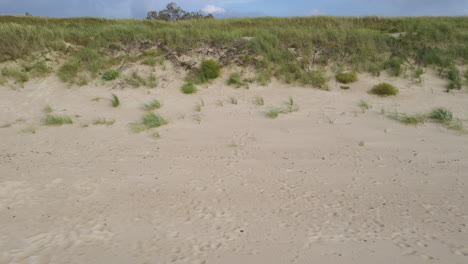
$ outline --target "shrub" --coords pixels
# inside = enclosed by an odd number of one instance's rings
[[[447,123],[453,120],[453,115],[451,111],[447,109],[443,108],[436,108],[429,114],[429,118],[433,119],[440,122]]]
[[[144,104],[144,109],[148,111],[154,110],[155,109],[159,109],[161,106],[161,104],[159,100],[156,99],[147,104]]]
[[[453,66],[448,70],[447,75],[447,77],[450,81],[448,86],[448,90],[455,89],[461,89],[462,85],[460,71],[454,66]]]
[[[102,78],[103,79],[107,81],[113,80],[119,77],[120,75],[120,71],[116,70],[112,70],[114,69],[106,71],[103,75]]]
[[[254,99],[254,103],[259,106],[265,105],[264,104],[264,99],[261,97],[257,97]]]
[[[237,105],[238,103],[237,99],[233,97],[230,97],[229,100],[231,104],[233,104]]]
[[[414,75],[415,73],[415,78],[420,78],[421,76],[424,72],[425,71],[421,68],[418,68],[416,69]]]
[[[397,88],[390,84],[386,83],[380,83],[372,88],[369,92],[369,93],[381,96],[392,96],[397,95],[399,91]]]
[[[352,73],[340,73],[336,75],[336,80],[341,83],[347,84],[348,83],[356,82],[358,80],[357,75],[355,72],[350,72]]]
[[[396,76],[397,76],[401,75],[402,71],[401,67],[402,61],[402,59],[398,57],[393,57],[384,63],[384,69],[387,69],[391,75]]]
[[[118,97],[114,94],[112,94],[112,96],[111,103],[114,108],[119,106],[120,105],[120,101]]]
[[[324,72],[322,71],[316,70],[312,70],[314,71],[309,71],[304,73],[301,80],[304,85],[311,85],[314,87],[325,89],[327,88],[327,78]]]
[[[207,80],[214,79],[220,76],[221,71],[221,67],[216,61],[212,60],[205,60],[202,62],[201,69],[201,73],[204,79]]]
[[[191,82],[188,82],[182,86],[181,89],[182,93],[187,94],[192,94],[197,92],[197,89],[195,85]]]
[[[279,113],[281,113],[282,110],[278,108],[274,107],[270,107],[266,113],[267,117],[268,115],[269,117],[274,119],[278,117]]]
[[[158,127],[167,124],[168,122],[163,118],[159,115],[153,114],[155,113],[150,112],[143,116],[142,123],[147,129]]]
[[[68,116],[63,115],[63,116],[58,115],[46,114],[45,119],[44,117],[42,121],[44,125],[52,125],[59,126],[65,124],[71,124],[73,123],[72,119]]]

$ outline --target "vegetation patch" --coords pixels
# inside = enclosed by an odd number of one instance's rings
[[[115,108],[119,106],[120,105],[120,101],[117,95],[113,94],[112,93],[111,105]]]
[[[104,125],[109,126],[114,124],[115,122],[115,120],[111,119],[113,120],[108,120],[105,118],[99,118],[94,120],[93,120],[92,124],[95,125]]]
[[[401,113],[395,112],[388,115],[388,116],[393,119],[401,122],[405,124],[417,125],[420,124],[425,123],[427,119],[426,115],[420,114],[409,115],[405,113]]]
[[[249,88],[249,84],[253,82],[253,80],[248,78],[242,79],[241,74],[239,73],[232,73],[227,81],[227,84],[236,88],[245,87],[245,88]]]
[[[443,108],[436,108],[429,114],[429,118],[436,121],[444,123],[448,123],[452,121],[453,119],[453,114],[450,110]]]
[[[42,121],[43,124],[49,126],[60,126],[66,124],[73,124],[73,119],[72,121],[71,117],[64,115],[60,115],[46,114]]]
[[[113,70],[109,70],[103,73],[105,74],[102,75],[102,79],[108,81],[114,80],[120,76],[120,71],[112,69]]]
[[[30,80],[29,79],[28,74],[15,67],[4,67],[1,72],[3,76],[4,76],[7,78],[11,78],[15,80],[15,82],[21,84],[21,85]]]
[[[162,105],[161,104],[159,100],[156,99],[147,104],[143,104],[145,105],[143,106],[145,110],[149,111],[161,108]]]
[[[182,93],[187,94],[192,94],[197,92],[197,89],[193,82],[188,82],[184,84],[181,88]]]
[[[341,83],[346,84],[350,83],[355,82],[358,80],[357,74],[354,72],[350,72],[348,73],[340,73],[336,75],[336,80]]]
[[[374,94],[380,96],[394,96],[398,94],[399,92],[399,90],[397,88],[390,84],[386,83],[380,83],[372,88],[369,92],[369,93]]]

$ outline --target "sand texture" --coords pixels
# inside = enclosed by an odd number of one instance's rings
[[[226,75],[206,86],[200,86],[197,94],[185,95],[180,92],[183,75],[169,69],[158,74],[158,88],[121,88],[111,84],[67,87],[54,76],[29,82],[22,88],[0,87],[0,123],[11,124],[0,129],[0,263],[89,263],[217,263],[224,264],[345,263],[368,264],[468,263],[468,136],[432,122],[416,126],[403,124],[389,118],[383,112],[396,110],[408,113],[425,113],[436,107],[446,107],[465,123],[468,118],[468,94],[466,90],[445,93],[446,80],[439,79],[433,71],[424,75],[422,84],[404,78],[372,77],[365,74],[347,90],[341,90],[335,81],[330,81],[330,91],[292,86],[275,81],[266,87],[251,85],[249,89],[226,86]],[[129,124],[138,121],[145,112],[141,106],[154,99],[161,100],[163,107],[154,111],[169,121],[167,125],[137,133],[131,131]],[[50,105],[55,113],[72,117],[75,124],[59,126],[41,126],[44,105]],[[399,96],[382,98],[366,93],[372,86],[386,80],[400,88]],[[273,119],[265,116],[268,106],[282,107],[291,95],[299,110]],[[114,109],[108,100],[113,92],[119,96],[122,105]],[[114,125],[92,125],[95,118],[115,119]],[[363,111],[358,105],[362,98],[373,107]],[[262,96],[266,105],[260,106],[253,102],[257,96]],[[231,97],[237,99],[237,104],[231,104]],[[159,139],[150,135],[159,132]]]

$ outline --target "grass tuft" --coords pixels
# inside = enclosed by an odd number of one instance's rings
[[[149,111],[161,108],[162,105],[161,104],[159,100],[156,99],[147,104],[143,104],[145,105],[143,106],[145,110]]]
[[[259,106],[263,106],[264,105],[264,101],[263,97],[255,97],[254,102],[255,104]]]
[[[46,114],[42,121],[43,124],[49,126],[58,126],[66,124],[73,124],[73,120],[68,116],[64,115],[58,115]]]
[[[148,113],[144,115],[142,119],[142,124],[148,129],[158,127],[167,124],[168,122],[163,118],[159,115],[152,113]]]
[[[182,93],[187,94],[192,94],[197,92],[197,89],[195,85],[191,82],[188,82],[184,84],[181,88]]]
[[[95,125],[104,125],[109,126],[114,124],[115,122],[115,120],[111,119],[113,120],[108,120],[104,118],[99,118],[94,120],[93,120],[92,124]]]
[[[393,96],[398,94],[399,92],[399,90],[397,88],[390,84],[386,83],[381,83],[379,84],[374,86],[369,92],[369,93],[374,94],[380,96]]]
[[[30,80],[28,76],[27,73],[21,71],[20,69],[12,67],[4,67],[1,72],[3,76],[13,78],[15,81],[16,82],[22,85],[24,83]]]
[[[388,116],[393,119],[401,122],[405,124],[417,125],[420,124],[425,123],[427,119],[427,116],[422,114],[419,114],[409,115],[405,113],[401,113],[395,112],[394,113],[390,113]]]
[[[120,105],[120,101],[117,95],[113,94],[112,95],[111,103],[114,108],[118,107]]]

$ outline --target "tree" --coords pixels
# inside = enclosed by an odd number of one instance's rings
[[[176,4],[177,3],[172,2],[168,4],[167,4],[165,9],[158,12],[159,11],[148,11],[146,19],[153,20],[175,21],[184,20],[198,19],[209,18],[213,18],[215,17],[211,14],[205,16],[200,12],[187,12],[181,9],[181,7]]]

